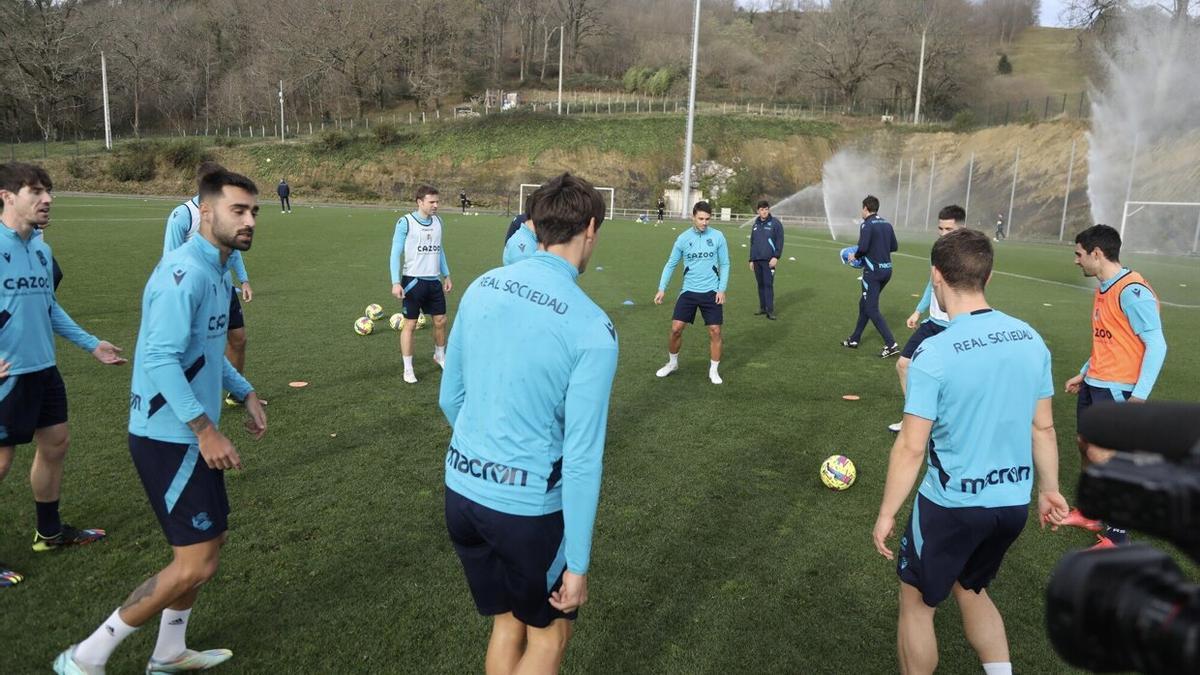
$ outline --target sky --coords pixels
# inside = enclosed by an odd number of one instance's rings
[[[1039,21],[1041,26],[1051,26],[1060,27],[1063,25],[1060,19],[1062,12],[1068,0],[1041,0],[1041,15]],[[769,5],[770,0],[738,0],[738,4],[744,6],[753,6],[764,7]]]

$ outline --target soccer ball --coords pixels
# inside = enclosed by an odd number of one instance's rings
[[[362,335],[364,336],[373,333],[374,327],[374,321],[366,316],[364,316],[357,319],[354,324],[354,330],[358,335]]]
[[[416,321],[417,329],[425,327],[428,321],[428,317],[424,314],[420,313]]]
[[[854,483],[856,476],[855,466],[851,460],[843,455],[833,455],[826,459],[820,467],[820,477],[823,484],[828,488],[839,491],[848,489]]]
[[[394,313],[389,319],[389,324],[392,329],[398,331],[403,329],[405,322],[405,318],[402,313]]]
[[[365,308],[364,314],[370,319],[374,321],[383,318],[384,314],[382,307],[378,304],[372,303]]]

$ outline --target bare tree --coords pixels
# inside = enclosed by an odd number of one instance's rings
[[[5,2],[0,5],[0,46],[7,58],[14,79],[8,94],[18,99],[47,141],[56,138],[66,117],[83,105],[88,68],[93,56],[98,64],[99,55],[91,49],[93,36],[86,19],[79,10],[79,0],[26,0],[21,2]]]

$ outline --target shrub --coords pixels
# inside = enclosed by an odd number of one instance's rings
[[[1008,59],[1007,55],[1002,53],[1000,56],[997,66],[997,73],[1001,75],[1011,75],[1013,71],[1012,63]]]
[[[159,154],[165,162],[176,169],[194,171],[202,162],[214,160],[214,156],[201,142],[193,140],[179,140],[166,142],[161,148]]]
[[[318,153],[329,152],[336,152],[344,149],[351,144],[353,137],[347,132],[335,129],[322,132],[314,144],[314,148]]]
[[[660,69],[651,77],[647,81],[645,86],[647,94],[657,96],[665,95],[669,91],[674,80],[675,74],[671,68],[665,67]]]
[[[976,127],[978,123],[976,115],[972,110],[964,109],[956,113],[953,117],[951,123],[952,129],[956,131],[966,131]]]
[[[396,125],[389,123],[382,123],[373,128],[373,132],[375,139],[379,145],[384,146],[394,145],[400,142],[403,135]]]
[[[640,92],[654,71],[650,68],[638,66],[632,66],[626,72],[623,78],[623,85],[625,92],[632,93]]]
[[[153,179],[156,174],[157,153],[158,149],[155,145],[144,141],[136,141],[123,145],[109,165],[109,172],[112,177],[123,182],[145,182]]]
[[[92,168],[90,164],[77,157],[70,159],[67,163],[67,173],[74,178],[81,179],[85,179],[91,177],[92,173]]]

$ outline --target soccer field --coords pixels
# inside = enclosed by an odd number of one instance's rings
[[[789,231],[776,282],[778,322],[758,318],[754,279],[745,262],[747,231],[723,224],[734,262],[726,312],[723,386],[707,382],[707,336],[696,326],[685,332],[679,372],[663,380],[653,375],[665,360],[671,305],[650,302],[679,223],[659,226],[606,222],[582,286],[610,316],[619,333],[621,353],[612,399],[604,479],[585,604],[563,670],[575,673],[895,673],[896,574],[870,543],[893,436],[885,426],[900,419],[902,401],[892,359],[878,359],[879,337],[870,327],[858,352],[840,348],[857,315],[857,273],[837,261],[838,244],[815,232]],[[226,474],[233,514],[220,572],[201,594],[187,635],[190,647],[233,649],[227,672],[482,672],[489,621],[477,615],[442,521],[443,462],[450,431],[437,404],[439,375],[432,361],[432,327],[415,334],[417,385],[403,384],[397,334],[380,321],[373,336],[357,336],[351,326],[369,302],[400,311],[391,295],[386,261],[398,209],[300,207],[282,216],[266,196],[255,243],[245,259],[256,298],[246,306],[248,378],[270,403],[268,435],[255,443],[240,429],[241,411],[227,412],[221,424],[240,449],[246,469]],[[36,555],[28,547],[35,517],[27,477],[33,447],[19,447],[10,477],[0,485],[0,557],[28,576],[23,585],[0,591],[0,674],[45,671],[59,650],[87,635],[170,555],[129,458],[126,437],[130,368],[107,368],[61,339],[58,360],[70,393],[72,446],[63,492],[63,517],[76,526],[107,528],[108,541],[78,550]],[[77,196],[57,198],[47,238],[65,271],[59,301],[85,329],[133,353],[143,284],[159,258],[170,201]],[[1033,324],[1053,352],[1056,386],[1076,373],[1090,351],[1090,284],[1072,263],[1072,248],[1002,242],[988,295],[992,305]],[[1039,531],[1032,517],[991,589],[1007,624],[1014,666],[1019,672],[1065,672],[1044,635],[1043,596],[1047,576],[1062,553],[1092,543],[1083,530]],[[1200,399],[1200,266],[1195,259],[1130,256],[1124,262],[1143,273],[1161,296],[1169,354],[1154,399]],[[506,218],[460,216],[446,209],[445,245],[454,283],[449,318],[468,283],[499,263]],[[901,343],[910,333],[903,325],[927,279],[930,238],[901,234],[901,252],[881,307]],[[937,614],[942,672],[979,671],[951,601]],[[1054,397],[1063,491],[1071,500],[1077,471],[1073,395]],[[825,489],[817,477],[819,462],[834,452],[852,457],[859,471],[856,486],[840,494]],[[121,645],[108,672],[140,672],[154,644],[157,620]]]

